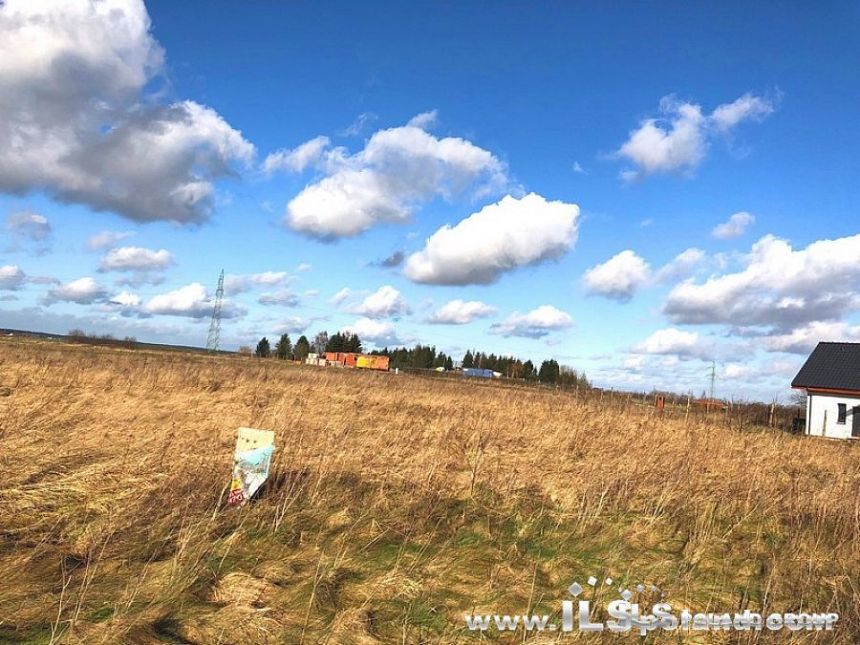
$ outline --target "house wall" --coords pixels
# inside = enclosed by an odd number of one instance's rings
[[[833,438],[851,438],[853,419],[853,406],[860,406],[860,395],[856,396],[808,393],[807,398],[807,417],[806,434],[814,436],[823,436]],[[847,407],[847,417],[845,424],[838,424],[838,403],[844,403]]]

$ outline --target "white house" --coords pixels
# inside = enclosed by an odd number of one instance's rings
[[[805,434],[809,435],[843,439],[860,438],[860,343],[821,342],[815,349],[792,382],[792,388],[805,390],[807,395],[806,424]]]

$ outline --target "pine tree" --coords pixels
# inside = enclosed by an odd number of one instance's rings
[[[255,355],[259,358],[267,358],[271,355],[271,350],[269,340],[264,336],[258,343],[256,348]]]
[[[474,359],[473,355],[471,351],[467,350],[467,351],[462,361],[462,367],[465,369],[474,367]]]
[[[303,361],[306,359],[310,351],[310,344],[308,340],[305,335],[302,335],[296,342],[294,350],[294,355],[296,360]]]
[[[551,359],[543,361],[538,373],[538,378],[541,383],[553,384],[557,382],[559,377],[559,365],[555,360]]]
[[[527,360],[523,363],[522,370],[522,378],[527,380],[531,380],[534,376],[534,366],[531,360]]]
[[[292,357],[292,344],[288,334],[285,333],[281,335],[275,347],[275,354],[278,359],[285,360]]]
[[[329,337],[327,345],[325,349],[326,352],[344,352],[344,339],[342,334],[338,332]]]
[[[362,344],[357,334],[346,332],[342,334],[343,340],[343,352],[360,353],[362,350]]]

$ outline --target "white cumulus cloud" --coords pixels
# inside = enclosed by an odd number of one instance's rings
[[[690,172],[696,168],[705,156],[710,138],[718,134],[725,134],[740,123],[747,120],[759,121],[774,111],[773,101],[747,93],[731,103],[719,105],[710,115],[703,113],[701,106],[693,103],[680,101],[673,96],[664,97],[660,102],[661,118],[649,118],[642,121],[637,129],[630,132],[628,140],[616,151],[615,156],[630,161],[635,168],[622,171],[622,177],[629,180],[657,173]]]
[[[336,306],[339,305],[351,296],[352,292],[349,288],[345,287],[334,294],[329,300],[330,303]]]
[[[96,210],[109,210],[138,221],[167,220],[186,223],[206,220],[214,206],[214,180],[232,174],[236,163],[250,164],[255,148],[212,109],[189,100],[164,105],[144,94],[146,86],[162,72],[165,54],[151,34],[149,16],[142,0],[101,0],[97,2],[52,2],[45,0],[7,0],[0,4],[0,143],[0,191],[18,193],[41,190],[62,201],[85,204]]]
[[[588,293],[602,296],[607,298],[624,302],[629,301],[639,287],[647,283],[651,277],[651,272],[649,264],[632,250],[626,250],[619,253],[604,263],[592,267],[584,274],[583,281]]]
[[[368,296],[360,303],[350,308],[350,312],[374,319],[395,317],[411,313],[408,303],[399,291],[390,285],[384,285]]]
[[[26,283],[26,275],[22,269],[16,265],[5,265],[0,267],[0,290],[5,290],[12,291],[20,289]]]
[[[174,263],[173,257],[166,249],[155,250],[139,247],[130,246],[113,249],[102,258],[99,267],[99,271],[135,271],[139,272],[160,271],[166,269]]]
[[[109,303],[123,308],[136,309],[141,303],[141,299],[138,295],[125,291],[122,292],[111,297]]]
[[[503,273],[521,267],[560,257],[569,250],[576,240],[579,209],[578,205],[557,201],[548,201],[538,194],[532,193],[518,199],[509,195],[471,215],[454,226],[445,225],[430,236],[422,250],[409,256],[405,264],[404,275],[414,282],[444,285],[489,284],[497,280]]]
[[[302,172],[307,168],[319,162],[330,143],[330,139],[325,136],[319,136],[291,149],[281,149],[268,155],[264,161],[263,168],[266,173],[270,173],[280,170],[295,172]]]
[[[706,254],[703,250],[696,248],[689,248],[679,254],[672,260],[658,270],[655,278],[656,282],[661,283],[687,277],[705,260]]]
[[[526,313],[514,312],[503,321],[491,326],[490,333],[505,336],[517,336],[531,338],[540,338],[554,331],[562,330],[571,326],[573,321],[570,315],[551,305],[543,305]]]
[[[461,138],[437,138],[420,127],[426,120],[420,118],[418,123],[378,131],[369,139],[364,149],[352,155],[339,148],[328,152],[323,163],[328,174],[318,181],[307,186],[287,204],[285,221],[295,231],[314,237],[327,240],[356,235],[381,222],[403,222],[409,219],[416,207],[436,197],[450,199],[468,189],[479,195],[499,191],[507,184],[505,165],[491,153]]]
[[[376,320],[367,317],[363,317],[358,319],[350,325],[344,327],[343,331],[355,334],[364,342],[369,341],[379,347],[391,345],[399,345],[403,342],[398,335],[394,326],[391,322]]]
[[[742,236],[750,225],[755,222],[755,217],[751,214],[744,211],[733,213],[727,221],[716,226],[712,231],[712,236],[718,239],[733,239]]]
[[[860,325],[851,325],[843,321],[836,321],[820,322],[816,321],[796,328],[787,333],[768,335],[761,340],[768,350],[773,351],[807,355],[814,349],[819,342],[860,342]]]
[[[44,300],[46,304],[51,304],[58,301],[65,302],[70,302],[78,304],[90,304],[106,300],[108,296],[108,290],[90,277],[84,277],[62,284],[49,290]]]
[[[643,341],[634,346],[633,351],[642,354],[697,356],[701,355],[700,337],[698,333],[685,331],[674,328],[667,328],[656,331]]]
[[[449,324],[456,325],[467,324],[477,319],[484,318],[493,315],[497,312],[496,308],[480,301],[465,301],[461,299],[455,299],[445,304],[430,316],[428,317],[427,322],[434,324]]]
[[[858,290],[860,283],[860,235],[829,240],[819,240],[802,249],[796,249],[787,241],[768,235],[756,242],[744,261],[745,266],[741,271],[713,276],[702,283],[687,279],[670,290],[662,311],[678,324],[723,324],[739,327],[761,326],[787,331],[814,321],[836,321],[847,313],[860,309]]]
[[[199,283],[192,283],[172,291],[154,296],[147,301],[140,309],[141,313],[151,315],[169,315],[199,319],[211,316],[214,308],[214,300],[208,293],[205,286]],[[226,299],[223,303],[222,314],[223,318],[233,318],[245,313]]]

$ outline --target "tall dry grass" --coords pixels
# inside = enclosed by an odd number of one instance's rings
[[[480,636],[464,631],[463,612],[557,614],[570,582],[608,574],[623,584],[656,583],[675,605],[700,610],[836,611],[842,616],[835,634],[795,634],[797,642],[860,642],[860,451],[854,445],[654,416],[649,410],[550,391],[291,365],[269,360],[149,352],[1,339],[0,355],[0,641],[91,643],[429,643],[478,642]],[[270,482],[258,500],[239,510],[222,507],[237,427],[242,425],[275,430],[277,450]],[[698,642],[786,641],[765,633],[702,635]],[[488,632],[483,639],[520,643],[524,637]],[[686,642],[681,635],[654,635],[648,642]],[[561,633],[530,636],[534,642],[565,641]]]

